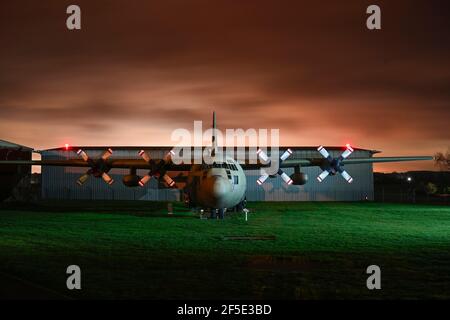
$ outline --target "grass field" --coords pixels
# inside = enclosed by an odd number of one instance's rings
[[[175,203],[175,214],[168,217],[166,203],[140,202],[44,202],[34,205],[21,205],[1,204],[0,209],[0,278],[7,279],[2,284],[2,298],[13,293],[20,296],[29,290],[46,297],[91,298],[131,298],[208,299],[231,298],[319,299],[450,298],[450,207],[364,203],[249,203],[250,213],[247,223],[242,214],[235,214],[223,221],[204,220]],[[73,264],[80,265],[82,272],[82,290],[70,291],[66,289],[66,267]],[[373,264],[380,265],[382,274],[382,290],[367,290],[366,285],[366,267]],[[229,236],[270,236],[268,240],[235,240]]]

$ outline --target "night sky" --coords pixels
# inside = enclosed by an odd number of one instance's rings
[[[195,120],[204,120],[209,126],[212,110],[217,110],[219,128],[280,128],[280,144],[302,146],[351,144],[357,147],[382,150],[382,155],[431,155],[450,146],[450,1],[295,1],[235,0],[124,1],[64,1],[60,0],[20,1],[4,0],[0,5],[0,138],[40,149],[62,146],[65,142],[74,145],[171,145],[171,130],[181,127],[191,129]],[[380,5],[382,12],[382,30],[372,32],[366,28],[366,7],[371,4]],[[66,7],[78,3],[82,12],[82,31],[69,31],[66,27]],[[376,170],[438,169],[431,162],[376,165]]]

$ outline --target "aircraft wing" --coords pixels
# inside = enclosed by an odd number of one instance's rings
[[[342,162],[343,165],[361,164],[371,163],[392,162],[417,161],[430,160],[435,159],[431,156],[407,156],[403,157],[378,157],[358,158],[345,159]],[[309,159],[300,159],[286,160],[280,164],[280,168],[290,168],[298,166],[305,167],[316,166],[320,166],[323,162],[325,158],[313,158]],[[261,165],[258,166],[261,167]]]
[[[22,160],[0,161],[0,165],[22,165],[45,166],[85,167],[90,167],[89,163],[81,159],[70,159],[66,160]],[[433,157],[429,156],[412,156],[408,157],[378,157],[360,158],[346,159],[341,162],[345,165],[387,162],[422,161],[423,160],[433,160]],[[116,159],[108,161],[108,167],[113,168],[125,168],[146,169],[150,169],[150,165],[142,159]],[[289,168],[299,166],[303,167],[320,166],[324,159],[322,158],[312,158],[310,159],[300,159],[286,160],[280,164],[280,168]],[[168,164],[166,168],[167,171],[189,171],[192,166],[188,164],[182,164],[178,165],[174,164]],[[241,164],[244,170],[256,170],[268,165],[266,165],[260,163],[256,164]]]
[[[298,166],[310,166],[319,165],[319,162],[315,161],[316,160],[322,160],[320,159],[296,159],[294,160],[286,160],[280,164],[281,169],[282,168],[290,168]],[[241,167],[245,170],[258,170],[262,168],[263,167],[267,167],[271,165],[269,164],[264,164],[258,161],[258,164],[240,163]]]
[[[434,158],[430,156],[407,156],[403,157],[385,157],[363,158],[359,158],[347,159],[343,160],[343,164],[345,165],[358,164],[370,163],[391,162],[416,161],[431,160],[435,159]]]
[[[89,167],[88,163],[82,160],[77,160],[73,159],[75,160],[47,160],[43,161],[35,160],[16,160],[0,161],[0,165],[19,165],[28,166],[26,165],[33,166],[57,166],[80,167]]]
[[[18,165],[43,166],[51,166],[74,167],[90,167],[91,164],[81,159],[68,159],[66,160],[22,160],[0,161],[0,165]],[[114,159],[107,162],[109,168],[124,168],[147,169],[151,169],[150,165],[146,161],[139,159]],[[182,164],[178,165],[172,164],[168,164],[166,168],[167,171],[189,171],[192,165]]]

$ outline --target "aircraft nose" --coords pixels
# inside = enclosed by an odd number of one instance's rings
[[[216,198],[220,198],[224,197],[227,193],[231,192],[231,187],[229,181],[221,177],[215,176],[217,177],[213,177],[212,192],[214,197]]]

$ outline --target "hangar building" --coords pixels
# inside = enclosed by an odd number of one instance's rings
[[[2,165],[0,168],[0,201],[4,200],[10,196],[14,188],[16,188],[20,181],[25,177],[30,176],[31,172],[31,166],[6,165]],[[2,140],[0,140],[0,160],[31,160],[32,154],[33,149],[25,146]]]
[[[354,180],[350,185],[339,175],[327,177],[323,182],[319,183],[316,178],[322,170],[317,167],[309,167],[301,168],[301,171],[307,173],[309,177],[309,182],[302,186],[286,185],[280,177],[268,179],[261,187],[256,182],[260,175],[259,169],[246,171],[247,181],[247,200],[252,201],[350,201],[373,200],[374,196],[373,171],[372,164],[359,164],[345,167]],[[102,179],[90,178],[82,187],[76,184],[77,179],[86,172],[86,168],[54,167],[43,167],[42,172],[42,199],[48,199],[137,200],[175,201],[181,199],[181,192],[176,189],[169,189],[165,188],[153,179],[143,187],[130,188],[123,185],[121,181],[122,176],[129,173],[129,169],[112,169],[109,174],[114,178],[115,183],[109,187]],[[59,160],[77,158],[76,151],[80,148],[84,150],[93,158],[99,157],[104,151],[104,147],[71,147],[70,149],[58,148],[41,151],[42,160]],[[302,158],[316,158],[321,156],[315,147],[289,147],[294,152],[289,159]],[[113,147],[114,153],[111,158],[134,158],[139,159],[138,153],[142,147]],[[145,149],[153,159],[160,159],[172,149],[168,147],[146,147]],[[370,157],[378,151],[355,148],[351,158]],[[333,157],[339,156],[344,150],[340,147],[325,147]],[[137,174],[141,176],[146,174],[146,170],[137,170]],[[293,169],[286,169],[285,172],[291,176]],[[288,148],[280,146],[280,152]],[[181,183],[176,184],[182,187]]]

